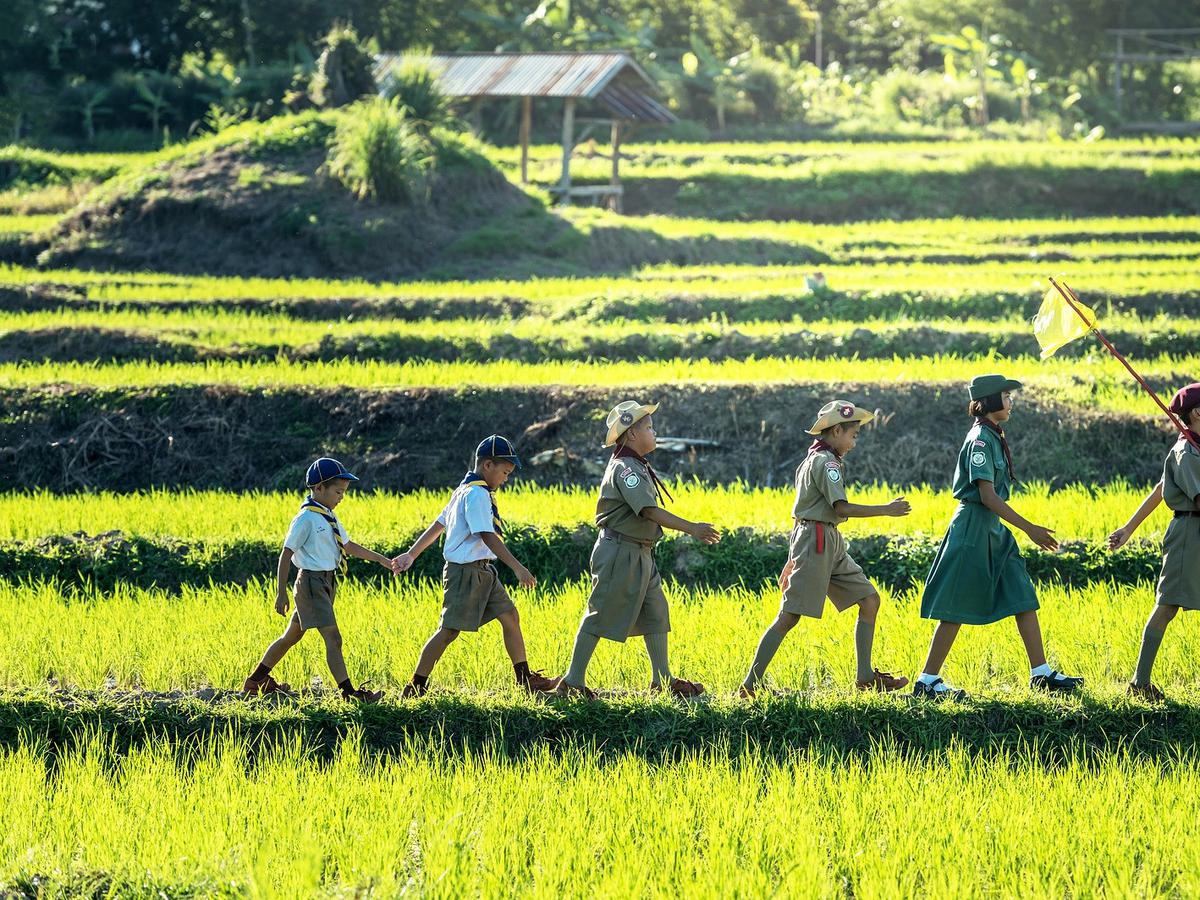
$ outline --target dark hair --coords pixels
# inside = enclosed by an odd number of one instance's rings
[[[968,414],[975,417],[982,417],[990,413],[997,412],[1003,409],[1004,405],[1002,393],[996,393],[991,395],[971,401],[968,406]]]
[[[1186,427],[1190,427],[1190,417],[1193,412],[1200,408],[1200,403],[1197,403],[1190,406],[1182,408],[1180,415],[1180,419]]]

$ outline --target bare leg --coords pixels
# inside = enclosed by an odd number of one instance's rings
[[[518,612],[515,608],[498,616],[497,620],[501,626],[503,639],[506,651],[514,665],[527,662],[527,654],[520,625]]]
[[[1021,638],[1024,643],[1031,669],[1034,669],[1046,663],[1043,639],[1036,610],[1031,610],[1015,615],[1016,625]]]
[[[282,635],[271,644],[264,653],[260,665],[270,669],[279,663],[287,652],[300,641],[304,633],[296,616],[294,614],[289,621]]]
[[[334,625],[318,629],[325,642],[327,664],[336,685],[342,685],[348,678],[342,651],[342,638],[338,626]]]
[[[458,636],[460,632],[454,629],[441,628],[427,641],[422,650],[415,671],[416,675],[427,678],[447,648]]]
[[[941,621],[937,626],[933,635],[925,664],[921,674],[938,675],[961,627],[960,623]]]

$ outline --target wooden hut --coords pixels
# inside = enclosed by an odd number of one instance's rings
[[[508,53],[470,53],[436,54],[428,58],[446,95],[480,101],[496,98],[521,98],[520,142],[522,183],[528,183],[528,152],[534,99],[563,99],[561,174],[557,185],[550,189],[564,205],[579,199],[606,202],[612,208],[620,211],[623,191],[619,176],[620,148],[624,130],[636,123],[668,124],[677,119],[656,97],[661,96],[656,84],[627,52],[596,52]],[[611,177],[608,185],[572,186],[569,164],[575,148],[597,128],[608,127],[611,141]],[[377,84],[385,85],[389,69],[403,57],[385,53],[378,58],[376,69]],[[577,116],[577,105],[586,104],[586,116]]]

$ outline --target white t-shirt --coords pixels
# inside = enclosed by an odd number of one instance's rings
[[[490,492],[482,486],[458,486],[437,521],[446,527],[444,550],[444,557],[449,562],[463,564],[496,557],[483,541],[481,533],[494,532]]]
[[[293,551],[293,562],[297,568],[312,571],[334,571],[340,566],[340,552],[331,525],[318,513],[307,508],[298,513],[292,521],[283,546]],[[344,541],[349,541],[349,535],[339,519],[338,526]]]

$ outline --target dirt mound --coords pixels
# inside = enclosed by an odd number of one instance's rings
[[[110,270],[148,269],[189,274],[312,277],[353,276],[373,280],[405,278],[435,265],[444,250],[497,217],[543,212],[538,204],[470,148],[455,146],[436,171],[427,203],[385,203],[360,200],[324,172],[330,128],[316,129],[302,145],[278,145],[249,136],[225,145],[202,146],[134,174],[124,173],[87,198],[58,225],[39,257],[40,264]]]

